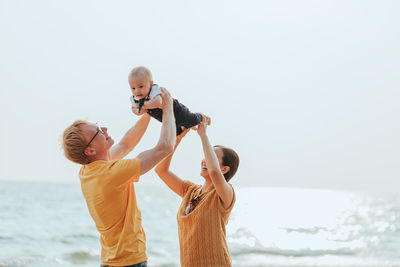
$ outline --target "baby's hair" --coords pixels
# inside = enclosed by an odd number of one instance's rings
[[[151,71],[147,68],[143,66],[139,66],[134,68],[133,68],[129,74],[128,78],[132,78],[144,75],[148,80],[152,80],[152,76]]]

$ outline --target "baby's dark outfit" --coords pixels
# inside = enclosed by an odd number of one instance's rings
[[[202,115],[199,113],[193,113],[185,106],[177,100],[173,98],[173,109],[175,118],[176,128],[177,135],[180,135],[184,131],[180,128],[182,126],[187,129],[197,125],[202,121]],[[154,109],[148,109],[147,112],[150,116],[156,119],[162,123],[162,109],[156,108]],[[155,92],[160,91],[158,85],[154,84],[151,89],[149,94],[150,98],[156,96]],[[131,101],[137,103],[140,101],[131,96]]]

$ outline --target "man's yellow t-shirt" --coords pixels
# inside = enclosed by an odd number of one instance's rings
[[[117,266],[131,265],[142,262],[147,260],[145,240],[145,234],[141,222],[141,213],[137,205],[133,182],[138,182],[140,174],[140,160],[136,158],[134,159],[129,159],[110,161],[99,160],[82,166],[79,173],[82,191],[86,201],[91,217],[92,217],[101,236],[100,240],[102,249],[101,252],[101,264]]]

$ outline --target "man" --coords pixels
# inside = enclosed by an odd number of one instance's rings
[[[147,128],[150,118],[146,113],[125,135],[119,143],[113,146],[114,140],[109,136],[105,127],[100,127],[95,124],[84,121],[76,121],[63,132],[63,146],[66,157],[72,161],[82,165],[79,174],[82,191],[91,215],[101,236],[101,266],[116,266],[143,267],[147,266],[147,260],[145,240],[145,235],[141,223],[141,213],[137,205],[133,182],[139,182],[139,176],[150,170],[173,150],[176,132],[173,111],[173,101],[168,91],[162,88],[162,103],[160,107],[163,111],[163,118],[160,139],[155,147],[139,154],[135,159],[123,159],[139,142]]]

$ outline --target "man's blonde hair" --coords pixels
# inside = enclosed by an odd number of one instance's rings
[[[86,147],[86,142],[82,131],[80,127],[89,123],[83,120],[76,120],[68,127],[64,131],[63,135],[62,144],[65,156],[70,160],[76,163],[81,164],[85,164],[89,163],[89,158],[85,155],[84,151]]]
[[[152,75],[151,71],[147,68],[143,66],[139,66],[134,68],[133,68],[129,74],[129,79],[139,76],[143,75],[144,76],[149,80],[152,80]]]

